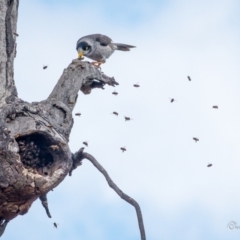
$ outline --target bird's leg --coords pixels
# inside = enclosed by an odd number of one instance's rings
[[[96,67],[101,69],[100,65],[104,63],[102,62],[91,62],[92,65],[96,66]]]

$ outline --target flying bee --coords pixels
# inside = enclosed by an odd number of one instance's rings
[[[177,101],[173,98],[169,98],[171,103],[174,103],[172,102]]]
[[[218,106],[216,105],[213,106],[214,109],[218,109]]]
[[[81,116],[81,113],[76,113],[75,116]]]
[[[132,120],[130,117],[126,117],[125,115],[125,121],[129,121]]]
[[[111,113],[113,114],[117,116],[118,116],[118,113],[116,112]]]
[[[137,83],[137,84],[132,85],[137,88],[141,86]]]
[[[60,225],[54,222],[53,224],[56,229],[58,225]]]
[[[213,164],[208,164],[207,167],[211,167],[212,165]]]
[[[126,148],[124,147],[119,148],[123,151],[122,152],[126,151]]]
[[[118,95],[118,91],[117,93],[114,89],[114,92],[111,93],[114,95]]]
[[[18,37],[20,35],[15,32],[13,32],[14,35]]]
[[[195,137],[192,139],[196,142],[200,141],[199,140],[199,139]]]
[[[88,142],[86,141],[85,141],[82,143],[86,146],[88,146]]]
[[[191,81],[190,75],[189,77],[188,75],[188,80]]]
[[[44,70],[48,68],[48,65],[44,65],[43,67],[43,71]]]

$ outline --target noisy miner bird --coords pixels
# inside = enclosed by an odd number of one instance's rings
[[[107,58],[109,58],[115,50],[128,51],[130,51],[130,48],[134,48],[136,46],[133,46],[125,44],[117,43],[113,43],[111,39],[107,36],[99,34],[91,34],[93,35],[88,35],[81,38],[77,41],[77,45],[76,48],[78,52],[78,58],[80,59],[84,56],[85,56],[97,62],[92,62],[92,64],[98,67],[103,63],[105,63]]]

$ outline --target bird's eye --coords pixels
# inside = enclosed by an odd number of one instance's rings
[[[89,47],[87,45],[84,49],[85,51],[89,49]]]

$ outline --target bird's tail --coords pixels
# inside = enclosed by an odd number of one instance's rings
[[[134,48],[135,46],[124,44],[118,43],[114,43],[114,44],[117,48],[116,47],[117,50],[126,51],[130,51],[130,48]]]

